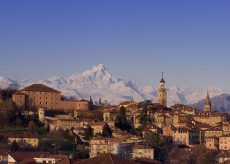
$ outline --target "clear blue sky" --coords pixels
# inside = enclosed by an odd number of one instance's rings
[[[75,0],[71,1],[59,0],[31,0],[7,1],[0,1],[0,74],[15,79],[44,79],[53,75],[67,76],[76,72],[80,72],[102,62],[115,75],[123,78],[127,80],[130,79],[134,81],[138,84],[150,84],[157,85],[163,70],[165,74],[168,85],[188,86],[200,88],[204,88],[211,85],[230,90],[230,0],[209,0],[205,1],[197,0],[167,0],[163,1],[159,0],[106,0],[102,1],[98,0]]]

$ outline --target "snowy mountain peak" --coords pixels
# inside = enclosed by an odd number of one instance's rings
[[[14,81],[10,79],[0,75],[0,88],[6,88],[12,84],[18,84],[22,88],[23,88],[34,83],[41,83],[48,86],[61,91],[63,95],[68,96],[72,96],[78,99],[87,99],[91,96],[95,102],[100,98],[104,100],[108,100],[109,103],[114,104],[127,100],[142,101],[145,99],[152,100],[156,103],[157,90],[158,86],[150,86],[141,87],[137,86],[134,82],[130,81],[124,81],[123,79],[114,77],[102,63],[87,70],[82,73],[78,73],[68,77],[63,77],[53,76],[47,79],[38,81],[22,80],[18,81]],[[202,99],[204,99],[208,90],[211,97],[222,94],[225,92],[219,88],[213,87],[209,87],[202,90],[198,90],[193,88],[187,87],[168,86],[168,92],[167,101],[169,106],[177,103],[188,104],[192,104],[197,102]]]
[[[99,75],[101,74],[103,75],[107,74],[111,75],[109,71],[107,70],[103,64],[98,64],[100,65],[95,66],[90,69],[86,71],[81,74],[83,76],[91,76],[96,74],[96,75],[100,74]]]
[[[6,88],[10,85],[12,84],[16,84],[16,82],[8,78],[1,75],[0,76],[0,88]]]

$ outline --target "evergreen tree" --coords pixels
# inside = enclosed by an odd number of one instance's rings
[[[93,107],[93,101],[91,96],[90,95],[89,108],[92,109]]]
[[[101,100],[101,98],[99,98],[99,106],[101,106],[102,105]]]
[[[88,126],[86,126],[88,127],[84,129],[83,135],[85,140],[90,140],[93,136],[93,131],[92,127]]]
[[[131,127],[129,123],[128,122],[126,115],[126,109],[122,106],[119,110],[119,112],[116,118],[115,122],[115,126],[120,129],[123,130],[130,130]]]
[[[140,114],[139,119],[142,129],[144,129],[148,124],[149,122],[150,124],[150,117],[148,116],[147,109],[147,105],[148,107],[146,100],[143,105],[143,108]]]
[[[112,131],[110,127],[106,122],[105,125],[103,127],[102,136],[108,138],[112,137]]]
[[[13,151],[18,151],[18,143],[17,145],[16,141],[12,141],[14,142],[11,144],[10,150]]]
[[[31,120],[28,125],[29,128],[31,132],[35,132],[34,131],[36,127],[36,126],[34,122],[34,121]]]

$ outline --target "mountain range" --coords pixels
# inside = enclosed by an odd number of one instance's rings
[[[74,74],[68,77],[64,77],[54,76],[50,78],[43,80],[38,81],[24,80],[13,80],[3,76],[0,76],[0,88],[7,88],[10,84],[14,84],[22,88],[34,83],[40,83],[61,91],[64,96],[68,97],[72,97],[76,99],[89,99],[90,95],[95,102],[100,98],[103,100],[107,100],[111,104],[117,104],[123,101],[130,100],[138,101],[142,101],[146,99],[156,101],[157,90],[157,86],[147,85],[149,86],[137,86],[134,82],[130,81],[126,81],[120,78],[113,76],[104,65],[100,64],[95,66],[90,69],[83,72]],[[168,89],[168,106],[178,103],[185,104],[194,104],[200,108],[198,104],[202,104],[202,100],[200,103],[199,101],[205,98],[207,89],[201,90],[193,89],[195,88],[170,86]],[[219,97],[217,96],[224,94],[224,91],[222,89],[214,87],[209,87],[208,90],[211,97],[215,97],[215,101],[218,98],[220,99],[224,97]],[[230,98],[224,100],[230,100]],[[216,101],[214,104],[218,104]]]

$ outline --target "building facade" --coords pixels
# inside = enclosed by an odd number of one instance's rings
[[[19,91],[12,95],[12,99],[17,106],[18,108],[25,109],[35,109],[42,108],[50,110],[51,109],[74,110],[88,110],[89,108],[89,103],[87,100],[73,101],[65,101],[61,100],[61,92],[58,91],[44,85],[40,84],[33,84]]]

